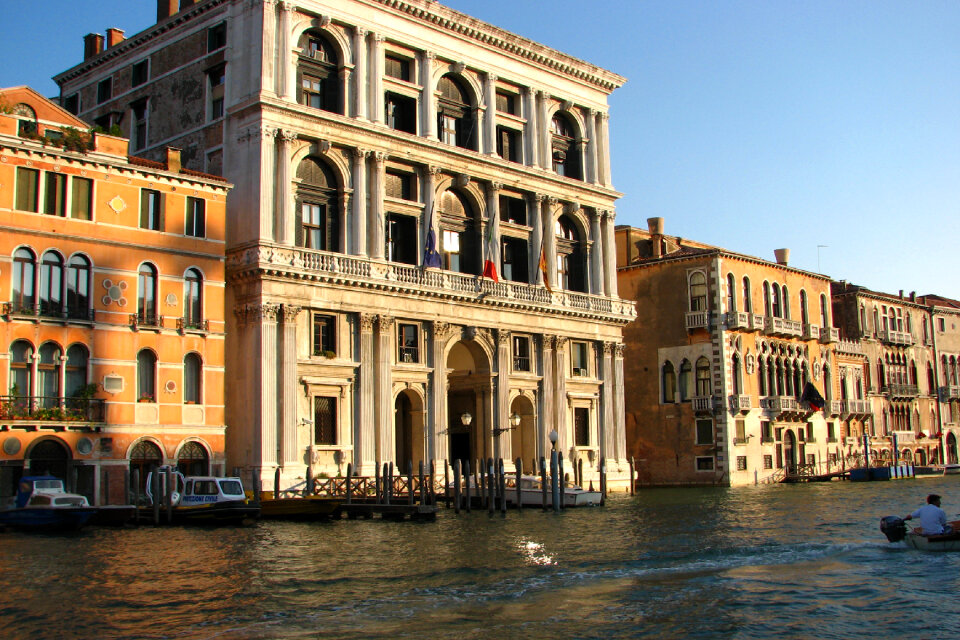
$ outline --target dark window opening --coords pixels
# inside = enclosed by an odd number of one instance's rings
[[[221,23],[209,28],[207,34],[208,36],[207,51],[211,52],[226,46],[227,40],[227,28],[226,23]]]
[[[313,318],[313,355],[331,357],[336,354],[335,330],[336,320],[334,316],[316,314]]]
[[[529,283],[528,266],[528,258],[527,241],[522,239],[506,237],[502,239],[502,249],[501,253],[502,259],[501,270],[501,274],[504,279],[516,282]]]
[[[530,348],[530,342],[528,337],[524,336],[513,336],[513,366],[514,370],[527,372],[531,371]]]
[[[419,363],[418,326],[411,324],[398,324],[398,361],[405,363]]]
[[[470,103],[469,95],[458,80],[450,75],[442,77],[438,84],[438,88],[441,94],[438,105],[438,136],[441,141],[463,148],[476,150],[476,120],[473,108]]]
[[[417,221],[414,217],[400,214],[390,213],[387,217],[386,259],[393,262],[415,265],[418,258]]]
[[[574,410],[574,416],[575,446],[586,447],[590,445],[589,418],[589,408],[577,407]]]
[[[336,398],[316,396],[314,399],[314,445],[337,445],[336,432]]]
[[[527,217],[526,204],[524,200],[507,196],[500,196],[499,202],[500,210],[500,221],[507,222],[519,225],[527,225]]]
[[[322,161],[309,156],[301,162],[297,170],[297,177],[300,182],[297,192],[298,201],[297,245],[312,249],[330,251],[339,251],[339,237],[340,229],[337,205],[338,201],[337,183],[331,170]]]
[[[385,67],[384,72],[386,76],[392,77],[403,81],[410,82],[411,78],[411,62],[407,59],[392,55],[385,55]]]
[[[520,132],[498,125],[496,137],[498,155],[504,159],[513,162],[522,162],[521,153]]]
[[[308,32],[301,38],[298,71],[298,102],[309,107],[342,114],[340,68],[340,63],[336,50],[324,37],[317,33]]]
[[[389,92],[385,96],[385,104],[386,124],[392,129],[409,133],[416,134],[416,100],[412,98]]]
[[[147,60],[144,60],[133,64],[131,74],[131,85],[135,87],[145,83],[148,79],[149,65]]]
[[[518,105],[518,95],[500,91],[496,91],[496,110],[500,112],[507,113],[513,115],[519,115],[517,107]]]
[[[100,104],[108,100],[112,97],[112,78],[106,78],[98,83],[97,90],[97,104]]]
[[[417,200],[414,193],[414,176],[411,174],[387,170],[385,176],[385,191],[387,197],[411,201]]]

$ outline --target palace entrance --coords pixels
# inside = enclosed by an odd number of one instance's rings
[[[490,433],[491,435],[492,391],[490,360],[488,355],[476,339],[460,340],[449,349],[446,362],[448,390],[447,401],[447,415],[448,455],[450,460],[461,460],[461,465],[469,459],[473,468],[477,459],[492,457]]]

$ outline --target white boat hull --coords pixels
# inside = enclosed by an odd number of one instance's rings
[[[904,539],[907,546],[922,551],[960,551],[960,535],[955,535],[947,537],[930,537],[912,532],[908,532]]]

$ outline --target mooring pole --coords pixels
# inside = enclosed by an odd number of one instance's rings
[[[558,466],[559,462],[558,457],[558,453],[555,449],[551,451],[550,468],[550,474],[551,478],[550,482],[551,486],[551,494],[554,512],[558,512],[560,508],[559,502],[560,498],[559,494],[558,473],[559,473]]]
[[[453,489],[454,497],[454,504],[455,514],[459,514],[461,506],[461,491],[460,482],[461,476],[460,459],[454,459],[453,465],[454,485]],[[449,496],[447,502],[449,509]]]

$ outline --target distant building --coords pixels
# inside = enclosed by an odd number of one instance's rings
[[[830,279],[788,266],[788,251],[779,249],[776,263],[664,234],[662,218],[651,218],[648,230],[620,227],[616,228],[619,292],[637,303],[638,321],[625,327],[626,430],[629,453],[637,462],[640,483],[659,485],[707,484],[738,485],[775,481],[797,473],[824,473],[842,468],[847,453],[842,440],[852,418],[863,417],[841,401],[856,398],[855,386],[840,394],[837,373],[838,332],[832,320]],[[822,398],[823,408],[814,410],[809,399]]]
[[[0,496],[11,496],[22,473],[51,473],[67,480],[94,502],[126,502],[124,479],[126,471],[148,469],[159,464],[173,464],[191,472],[224,471],[224,210],[229,186],[223,179],[182,168],[178,150],[165,150],[163,163],[127,156],[128,140],[103,134],[87,134],[88,125],[29,88],[0,89],[0,273],[0,345],[0,387]]]
[[[170,144],[183,148],[184,166],[224,173],[236,185],[228,205],[226,395],[230,465],[272,487],[277,468],[286,487],[311,474],[373,473],[386,462],[398,467],[494,457],[523,460],[525,469],[550,452],[552,432],[571,469],[582,463],[585,481],[596,481],[603,459],[613,487],[625,486],[628,466],[623,424],[622,326],[634,318],[634,307],[618,297],[614,248],[614,201],[609,154],[608,95],[625,81],[622,77],[428,0],[182,1],[160,0],[157,24],[126,40],[116,28],[86,37],[84,61],[56,77],[65,107],[105,127],[116,124],[129,133],[133,151],[159,159]]]
[[[925,343],[932,340],[935,357],[933,361],[933,382],[931,386],[937,388],[937,417],[939,421],[935,430],[940,433],[932,434],[942,442],[944,456],[942,460],[949,464],[957,464],[960,460],[958,456],[958,440],[960,440],[960,301],[929,294],[917,299],[927,306],[931,315],[929,323],[923,322],[922,335]]]

